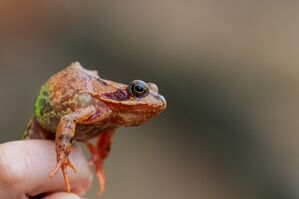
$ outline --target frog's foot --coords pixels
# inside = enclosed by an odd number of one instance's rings
[[[56,166],[52,172],[51,172],[49,176],[52,177],[56,175],[60,168],[63,174],[64,179],[66,186],[66,190],[67,192],[71,192],[71,189],[69,180],[67,171],[67,167],[68,167],[74,172],[76,172],[76,170],[75,168],[70,161],[68,157],[67,157],[63,159],[61,159],[57,162]]]
[[[112,129],[108,131],[100,134],[100,137],[98,138],[97,145],[98,146],[94,147],[91,142],[85,141],[85,143],[92,156],[91,157],[90,163],[94,164],[97,180],[98,178],[99,186],[99,192],[97,193],[101,194],[104,192],[105,188],[105,174],[103,168],[103,163],[104,161],[107,157],[110,150],[111,145],[112,141],[112,137],[114,133],[114,129]]]
[[[98,180],[99,186],[99,190],[98,194],[102,194],[104,192],[105,188],[105,174],[103,168],[103,161],[100,156],[97,149],[93,146],[91,142],[87,141],[85,141],[85,143],[87,147],[91,154],[91,159],[88,163],[94,165],[96,176]]]

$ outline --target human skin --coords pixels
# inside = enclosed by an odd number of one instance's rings
[[[79,199],[88,189],[91,185],[92,175],[85,157],[81,150],[74,145],[70,157],[75,167],[79,168],[77,174],[70,173],[69,178],[72,184],[72,193],[64,193],[65,185],[61,173],[51,178],[47,175],[53,168],[56,156],[55,148],[55,144],[53,141],[45,140],[24,140],[20,141],[8,142],[0,145],[0,193],[1,199],[29,199],[33,196],[39,195],[44,197],[37,197],[35,198],[54,199]],[[42,194],[44,193],[51,193],[49,194]]]

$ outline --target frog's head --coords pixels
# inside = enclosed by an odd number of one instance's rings
[[[134,80],[128,85],[121,84],[113,82],[113,89],[109,89],[109,92],[104,92],[100,97],[103,102],[106,103],[113,113],[113,123],[120,126],[136,126],[141,124],[149,119],[154,117],[163,111],[166,107],[166,101],[164,97],[158,93],[158,88],[156,84],[152,83],[146,83],[141,80]]]

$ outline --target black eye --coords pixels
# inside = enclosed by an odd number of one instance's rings
[[[140,80],[135,80],[131,82],[129,86],[129,92],[135,97],[141,97],[145,96],[148,92],[148,87],[146,83]]]

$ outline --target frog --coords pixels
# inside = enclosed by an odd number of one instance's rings
[[[107,158],[110,151],[115,130],[120,127],[129,127],[138,126],[151,119],[159,115],[167,107],[165,98],[159,92],[157,85],[151,82],[147,83],[141,80],[134,80],[128,84],[124,84],[101,78],[97,71],[85,69],[79,62],[74,62],[49,78],[42,86],[34,102],[34,113],[27,126],[23,134],[23,139],[44,139],[55,140],[56,160],[56,165],[49,176],[53,178],[61,169],[64,179],[67,193],[72,191],[68,175],[68,168],[76,173],[76,168],[71,162],[69,156],[74,141],[82,142],[86,144],[88,150],[91,154],[91,163],[95,169],[95,174],[98,180],[100,194],[104,192],[105,188],[105,175],[103,167],[104,161]],[[95,146],[90,139],[97,138]]]

